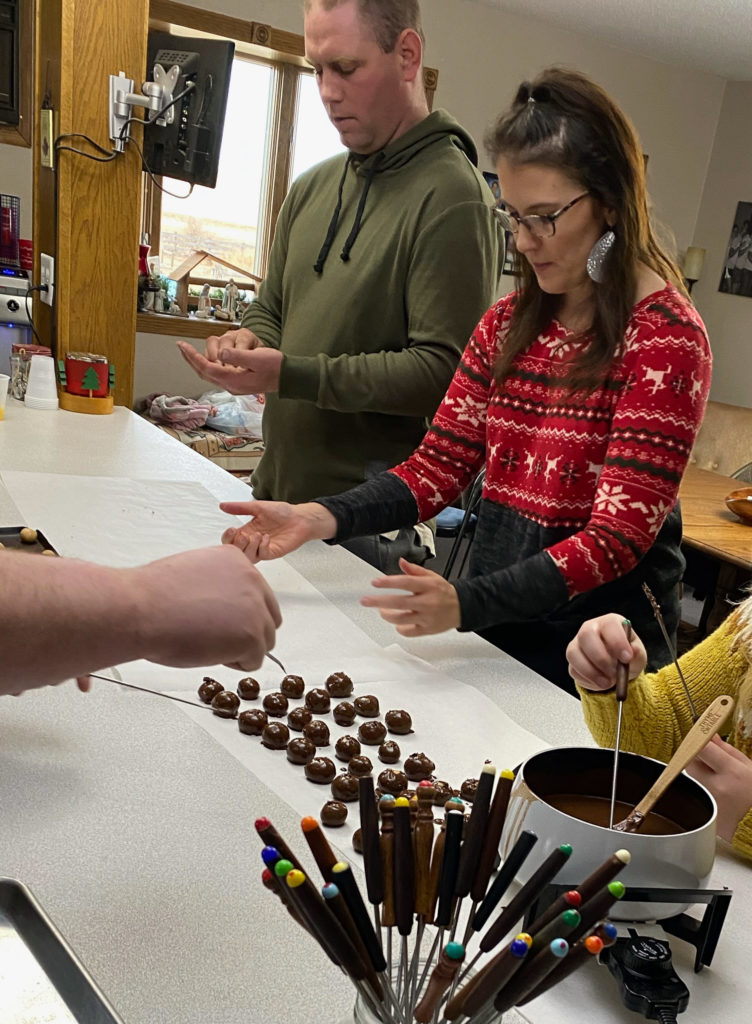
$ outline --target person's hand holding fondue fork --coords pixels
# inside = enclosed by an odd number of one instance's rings
[[[567,648],[570,675],[582,689],[602,694],[606,700],[615,683],[618,664],[627,665],[630,682],[638,678],[645,670],[647,659],[644,646],[637,635],[633,634],[631,642],[626,639],[621,615],[610,613],[585,622]],[[752,761],[742,752],[716,735],[688,766],[686,771],[711,792],[718,806],[717,826],[719,836],[731,842],[741,819],[752,809]],[[660,727],[676,732],[676,745],[681,741],[671,705],[662,707],[656,702],[652,714],[660,718],[662,710],[666,720]],[[625,714],[629,714],[631,701],[625,704]],[[652,756],[648,748],[637,751]],[[646,678],[646,689],[650,681]]]

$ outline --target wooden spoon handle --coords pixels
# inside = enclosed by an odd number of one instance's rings
[[[613,827],[618,831],[637,831],[647,814],[664,793],[668,787],[687,765],[707,744],[723,725],[734,705],[733,697],[726,695],[721,695],[714,700],[697,720],[673,755],[668,764],[648,792],[623,821]]]

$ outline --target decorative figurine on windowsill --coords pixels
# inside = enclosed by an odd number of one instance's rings
[[[91,353],[77,352],[68,352],[63,360],[58,360],[58,376],[62,390],[59,395],[60,408],[70,411],[91,414],[107,414],[113,412],[114,400],[112,393],[115,379],[115,369],[105,356]]]
[[[224,290],[221,309],[228,314],[228,319],[233,319],[235,315],[235,311],[239,296],[239,289],[233,278],[230,278]]]
[[[199,296],[196,314],[196,317],[204,319],[209,318],[211,311],[210,286],[208,283],[204,283]]]

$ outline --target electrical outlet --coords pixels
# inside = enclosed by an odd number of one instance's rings
[[[46,254],[42,253],[40,256],[40,285],[47,285],[47,291],[40,291],[40,297],[42,302],[52,306],[53,303],[54,291],[54,258]]]

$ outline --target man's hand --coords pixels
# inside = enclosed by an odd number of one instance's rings
[[[222,511],[232,515],[254,517],[240,528],[229,527],[222,536],[222,542],[237,547],[253,562],[281,557],[295,550],[303,544],[314,539],[326,540],[336,536],[337,524],[335,517],[322,505],[312,502],[295,505],[283,502],[263,501],[246,502],[227,502],[219,504]]]
[[[730,842],[740,821],[752,807],[752,760],[716,735],[688,766],[686,771],[711,792],[718,806],[717,831],[722,838]]]
[[[644,646],[638,637],[634,634],[631,643],[626,639],[623,623],[623,617],[614,613],[610,613],[586,621],[567,648],[566,654],[569,664],[569,675],[588,690],[609,690],[616,684],[617,663],[629,664],[629,680],[640,674],[648,663]]]
[[[233,394],[269,393],[278,391],[283,354],[276,349],[265,347],[254,333],[244,327],[207,340],[206,354],[202,355],[190,343],[180,340],[177,344],[183,357],[201,378],[215,384]]]
[[[389,576],[374,580],[372,586],[386,590],[398,589],[409,593],[400,595],[389,593],[377,596],[367,595],[361,599],[362,606],[378,608],[383,619],[396,627],[398,633],[407,637],[430,635],[458,627],[461,623],[461,614],[458,596],[454,586],[437,573],[400,558],[400,567],[405,575]]]
[[[259,668],[267,651],[274,647],[275,631],[282,622],[278,603],[267,583],[241,551],[231,546],[216,546],[187,552],[157,561],[134,571],[138,580],[144,649],[144,657],[158,663],[178,667],[223,663],[243,671]]]

